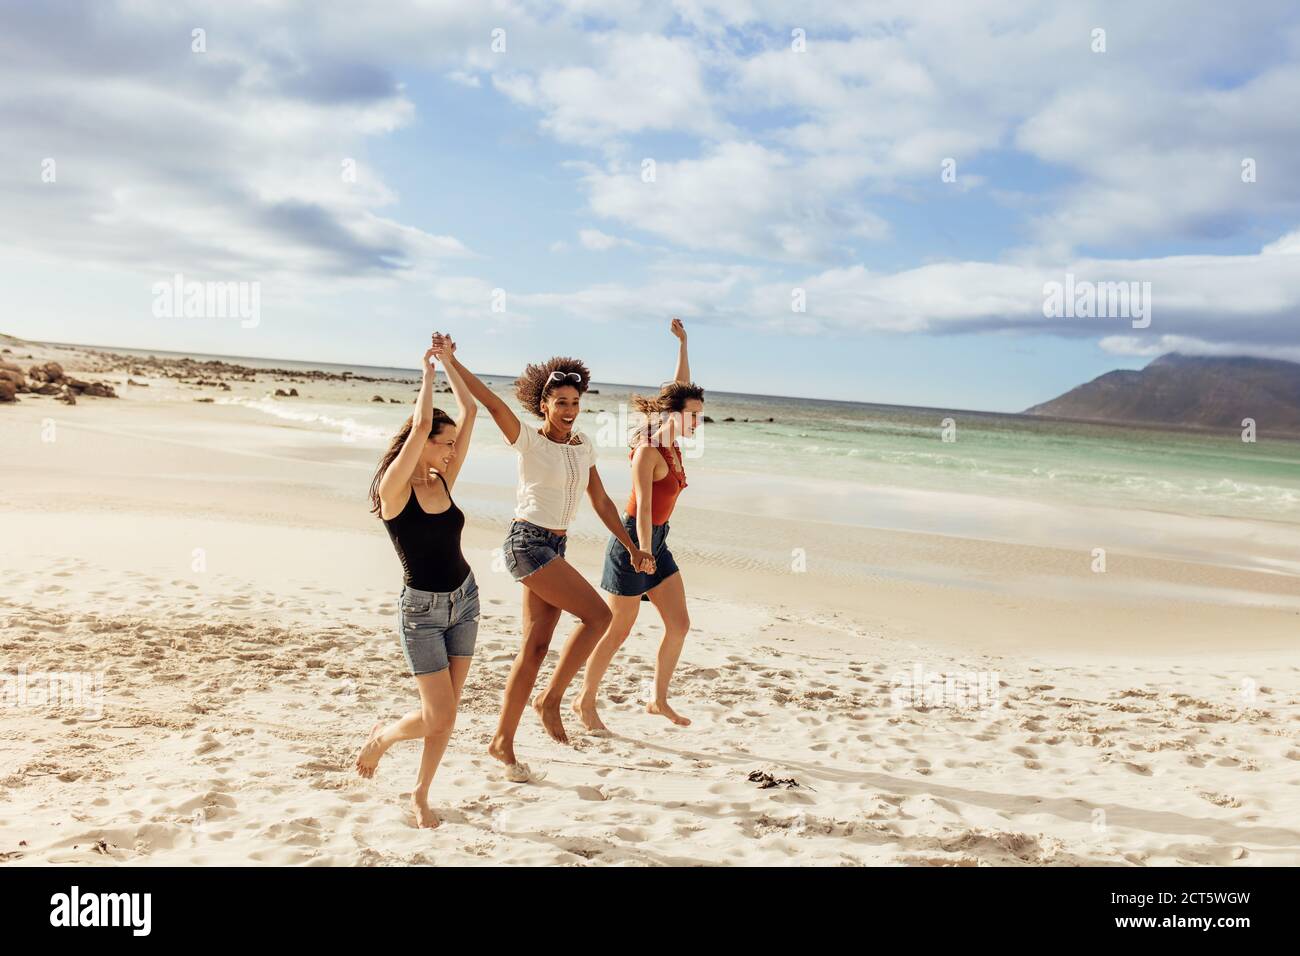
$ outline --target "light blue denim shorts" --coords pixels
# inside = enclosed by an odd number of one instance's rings
[[[520,581],[544,567],[556,558],[564,557],[567,544],[567,535],[559,535],[549,530],[520,519],[514,519],[503,547],[503,558],[507,569],[516,581]]]
[[[404,654],[413,676],[441,671],[449,667],[449,657],[473,657],[479,623],[480,601],[476,582],[472,570],[458,589],[452,592],[431,592],[404,586],[399,601],[399,633]]]

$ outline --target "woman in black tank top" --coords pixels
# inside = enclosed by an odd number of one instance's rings
[[[477,585],[460,547],[465,516],[450,497],[469,445],[478,407],[458,373],[444,364],[459,409],[458,421],[432,406],[436,359],[456,348],[450,339],[439,335],[440,347],[427,349],[422,360],[422,381],[414,413],[392,440],[377,469],[370,490],[371,511],[382,519],[403,570],[403,585],[399,604],[398,629],[403,653],[418,687],[421,705],[390,725],[375,724],[355,763],[361,777],[373,777],[380,759],[396,741],[422,738],[425,744],[411,804],[417,827],[437,828],[441,821],[428,804],[428,791],[452,732],[460,698],[472,658],[478,628],[479,604]]]
[[[382,519],[403,568],[403,583],[408,588],[433,592],[453,592],[464,583],[470,571],[461,551],[460,540],[465,521],[464,513],[451,501],[450,490],[442,473],[438,471],[435,482],[440,482],[449,505],[445,510],[431,513],[420,503],[413,485],[405,506],[394,518]],[[441,434],[430,439],[431,443],[445,436]]]

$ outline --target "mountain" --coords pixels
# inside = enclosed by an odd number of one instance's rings
[[[1171,352],[1156,359],[1140,371],[1122,370],[1111,371],[1050,401],[1028,408],[1025,414],[1115,423],[1147,423],[1197,427],[1240,429],[1243,418],[1253,418],[1261,431],[1300,433],[1300,364],[1281,360],[1244,357],[1189,356]]]

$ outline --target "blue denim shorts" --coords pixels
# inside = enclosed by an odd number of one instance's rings
[[[461,586],[454,592],[431,592],[404,586],[399,603],[399,633],[404,654],[413,676],[437,672],[449,668],[449,657],[471,657],[474,651],[479,623],[480,601],[476,582],[472,570]]]
[[[670,524],[666,523],[652,527],[652,542],[650,550],[656,561],[656,573],[650,574],[636,571],[632,565],[631,556],[617,538],[611,535],[607,547],[601,588],[616,595],[632,597],[640,596],[644,600],[649,601],[647,592],[680,571],[666,543]],[[639,547],[635,516],[624,516],[624,526],[632,540]]]
[[[531,574],[539,570],[556,558],[564,556],[567,542],[567,535],[559,535],[529,522],[516,519],[512,524],[503,547],[503,557],[507,568],[516,581],[521,581]]]

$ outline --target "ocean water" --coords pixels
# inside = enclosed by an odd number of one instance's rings
[[[686,451],[687,478],[711,504],[756,513],[791,514],[831,521],[965,533],[960,523],[991,501],[1143,511],[1300,524],[1300,441],[1270,438],[1265,427],[1254,444],[1243,442],[1239,434],[1057,422],[1028,416],[740,394],[707,391],[705,414],[714,419]],[[365,447],[381,448],[408,413],[419,379],[415,370],[211,356],[246,366],[304,371],[316,369],[403,380],[399,382],[298,382],[299,399],[272,398],[277,382],[239,383],[220,402],[245,406],[253,414]],[[613,493],[625,493],[627,408],[633,392],[652,393],[655,389],[596,382],[585,400],[581,427],[598,441],[602,475]],[[492,484],[511,484],[513,456],[501,441],[477,439],[473,457],[485,460],[465,473]],[[483,374],[482,378],[512,404],[511,377]],[[437,405],[455,408],[450,395],[438,394]],[[488,416],[482,416],[479,428],[496,433]],[[373,402],[375,394],[401,404]]]

